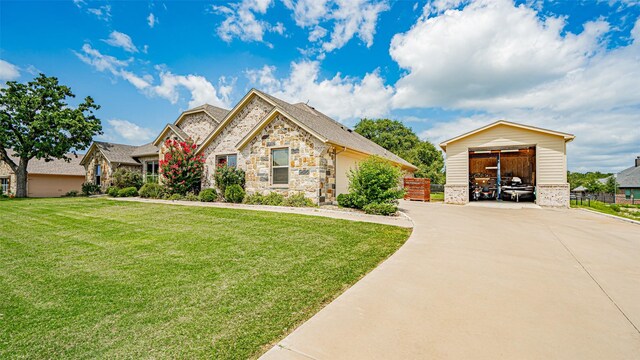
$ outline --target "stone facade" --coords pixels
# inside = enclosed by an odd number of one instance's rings
[[[3,161],[0,161],[0,178],[8,178],[9,180],[9,191],[7,191],[11,194],[15,194],[17,189],[16,177],[15,174],[8,164]],[[4,194],[7,195],[9,194]]]
[[[255,95],[245,106],[238,111],[227,125],[218,135],[203,151],[205,159],[205,167],[203,177],[202,187],[213,187],[216,164],[216,156],[220,155],[237,154],[239,167],[243,169],[246,162],[242,155],[236,147],[237,143],[243,139],[274,107]]]
[[[541,206],[556,207],[569,207],[570,197],[570,188],[569,184],[543,184],[545,185],[538,184],[536,187],[536,203]]]
[[[317,203],[329,202],[334,200],[335,184],[335,150],[317,139],[310,134],[282,116],[278,116],[273,120],[242,150],[243,163],[246,174],[246,193],[261,193],[278,192],[285,196],[300,193]],[[271,181],[271,149],[287,148],[289,152],[289,185],[274,185]]]
[[[469,201],[469,185],[445,185],[444,194],[444,202],[450,204],[467,204]]]
[[[185,115],[178,125],[178,127],[182,130],[197,144],[201,144],[205,139],[215,128],[218,124],[204,112],[197,112],[197,113]]]
[[[90,155],[89,161],[85,162],[86,176],[86,182],[95,183],[95,171],[96,165],[101,165],[101,189],[106,190],[111,182],[111,176],[113,172],[111,167],[111,163],[106,159],[100,151],[94,150]]]

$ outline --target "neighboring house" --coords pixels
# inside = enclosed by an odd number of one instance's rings
[[[500,195],[501,186],[507,183],[513,178],[518,177],[525,184],[535,186],[535,200],[538,205],[568,207],[570,199],[569,185],[567,179],[566,143],[574,140],[574,135],[501,120],[443,142],[439,145],[446,152],[446,174],[445,203],[464,204],[469,202],[471,179],[478,175],[487,180]]]
[[[47,162],[43,160],[33,159],[30,160],[27,167],[27,197],[57,197],[65,195],[68,191],[80,191],[85,178],[85,168],[79,164],[82,154],[76,155],[70,153],[66,155],[72,160],[69,163],[61,159],[57,159]],[[0,161],[0,185],[3,194],[15,194],[17,187],[15,174],[6,162]],[[12,150],[7,149],[7,152],[15,163],[19,163],[19,158],[14,156]]]
[[[640,155],[635,160],[635,165],[620,172],[615,175],[619,190],[616,199],[616,203],[631,203],[634,199],[636,204],[640,198]]]
[[[286,195],[293,193],[302,193],[317,204],[335,202],[337,195],[348,191],[348,173],[360,161],[371,155],[378,155],[401,167],[409,177],[418,168],[304,103],[291,104],[252,88],[231,111],[208,105],[203,105],[183,112],[174,123],[166,125],[153,143],[142,146],[149,149],[158,148],[159,152],[154,161],[163,157],[163,143],[169,138],[181,140],[191,139],[198,145],[197,152],[205,156],[205,167],[201,187],[213,187],[215,168],[220,165],[236,166],[246,172],[246,190],[248,194],[276,192]],[[144,162],[151,161],[152,155],[147,159],[136,155],[142,147],[125,147],[121,145],[95,142],[83,161],[87,169],[87,181],[98,181],[97,172],[101,171],[100,181],[103,186],[111,180],[107,177],[114,171],[114,164],[132,166],[144,172],[147,168]],[[109,154],[103,149],[111,144],[123,158],[119,161],[109,160]]]

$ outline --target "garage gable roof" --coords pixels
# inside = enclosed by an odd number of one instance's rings
[[[29,174],[48,175],[79,176],[84,176],[86,172],[84,167],[79,163],[84,155],[85,154],[79,154],[67,153],[66,156],[71,160],[67,161],[63,159],[54,159],[50,161],[46,161],[43,159],[32,158],[27,165],[27,171]],[[6,149],[7,153],[12,160],[17,164],[19,161],[19,157],[14,156],[12,149]]]
[[[563,137],[566,142],[572,141],[575,137],[575,135],[542,128],[517,123],[504,120],[500,120],[482,127],[463,134],[440,143],[441,148],[446,151],[446,146],[451,143],[474,135],[480,132],[493,128],[497,126],[504,125],[516,128],[537,132],[543,133],[551,135]]]

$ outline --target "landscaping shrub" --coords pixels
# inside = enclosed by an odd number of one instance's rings
[[[163,158],[160,162],[160,171],[166,181],[164,181],[169,193],[185,195],[188,192],[199,192],[204,165],[204,155],[195,153],[197,146],[192,141],[184,142],[168,139],[164,144],[166,151]]]
[[[243,203],[247,204],[256,205],[264,205],[264,202],[265,196],[259,193],[253,193],[255,194],[248,195],[244,198]]]
[[[337,199],[338,205],[343,207],[350,208],[355,208],[355,206],[351,194],[338,194]]]
[[[82,184],[81,191],[84,195],[89,195],[100,194],[101,192],[100,186],[89,182],[86,182]]]
[[[392,215],[396,213],[398,209],[395,204],[387,203],[372,203],[364,206],[363,210],[368,214],[383,215],[387,216]]]
[[[192,192],[188,192],[184,198],[184,200],[191,201],[200,201],[200,197],[194,193]]]
[[[283,206],[298,207],[311,207],[315,206],[315,205],[311,199],[307,198],[302,193],[298,193],[296,194],[288,196],[290,197],[285,198],[283,202]]]
[[[163,198],[165,191],[164,187],[161,184],[148,182],[144,184],[139,191],[139,196],[143,198],[151,198],[156,199]]]
[[[616,204],[611,204],[610,207],[612,210],[616,212],[620,212],[621,210],[620,206]]]
[[[72,191],[68,191],[65,195],[65,197],[77,197],[79,193],[77,190],[70,190]],[[0,196],[2,196],[2,192],[0,188]]]
[[[387,161],[377,156],[370,156],[359,164],[355,170],[351,170],[349,174],[350,185],[349,186],[349,193],[352,197],[353,202],[356,207],[361,208],[368,204],[377,203],[385,203],[394,202],[404,196],[404,190],[399,185],[402,174],[401,170]]]
[[[245,196],[245,192],[240,185],[236,184],[232,184],[226,188],[225,195],[225,200],[228,202],[234,203],[238,203],[242,202]]]
[[[216,186],[218,187],[222,194],[225,194],[227,187],[231,185],[239,185],[243,190],[245,185],[245,172],[241,169],[224,165],[225,166],[218,166],[215,171],[214,178]]]
[[[126,188],[120,189],[118,192],[118,197],[133,197],[138,196],[138,192],[136,188],[134,187],[128,187]]]
[[[109,187],[106,192],[109,196],[116,197],[118,197],[119,191],[119,189],[117,187],[113,186],[111,187]]]
[[[272,192],[263,198],[263,205],[277,206],[281,206],[283,204],[284,200],[284,196],[276,192]]]
[[[207,188],[207,189],[202,190],[199,195],[200,197],[200,201],[205,202],[213,202],[217,200],[218,196],[217,192],[215,189],[211,188]]]
[[[173,201],[178,200],[182,200],[183,198],[183,196],[177,193],[173,194],[168,197],[168,200],[172,200]]]
[[[138,172],[125,168],[118,168],[113,174],[112,178],[113,182],[113,186],[119,189],[122,189],[131,187],[135,187],[136,189],[140,189],[143,183],[142,175]]]

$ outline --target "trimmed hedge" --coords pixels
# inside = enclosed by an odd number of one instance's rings
[[[136,188],[134,187],[128,187],[126,188],[120,189],[118,192],[118,197],[133,197],[138,196],[138,192]]]
[[[215,189],[211,188],[207,188],[207,189],[202,190],[199,195],[200,197],[200,201],[205,202],[213,202],[217,200],[218,196],[217,192]]]
[[[226,188],[225,195],[225,199],[227,202],[234,203],[241,203],[243,200],[245,196],[245,192],[240,185],[236,184],[232,184]]]

